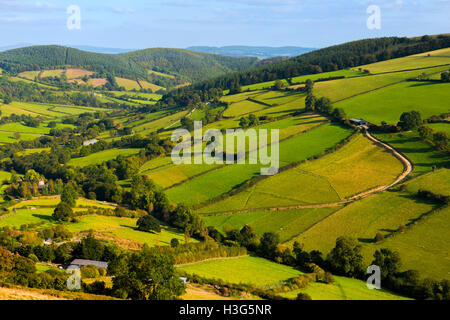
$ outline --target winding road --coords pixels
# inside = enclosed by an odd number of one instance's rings
[[[405,157],[392,147],[380,141],[374,137],[368,132],[367,127],[363,127],[367,138],[376,144],[385,149],[403,163],[404,169],[403,171],[391,185],[380,186],[353,196],[347,200],[339,202],[320,204],[303,205],[291,206],[277,207],[255,208],[218,212],[212,213],[215,215],[223,215],[239,213],[246,213],[259,210],[270,211],[280,211],[300,209],[322,208],[331,207],[336,207],[352,203],[364,199],[376,193],[385,191],[397,185],[407,178],[413,169],[412,163]]]

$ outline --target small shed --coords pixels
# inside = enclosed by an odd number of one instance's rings
[[[350,119],[350,122],[355,125],[358,126],[367,126],[369,123],[366,121],[362,119]]]
[[[90,139],[92,140],[87,140],[83,142],[83,146],[86,146],[93,145],[99,142],[97,139]]]

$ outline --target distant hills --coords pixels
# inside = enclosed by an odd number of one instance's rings
[[[256,57],[260,59],[264,59],[276,57],[293,57],[316,50],[315,48],[310,48],[290,46],[280,47],[254,46],[228,46],[220,47],[198,46],[195,46],[187,48],[189,50],[225,56],[238,57]]]
[[[151,80],[150,70],[176,76],[188,82],[193,82],[205,80],[228,73],[247,69],[257,65],[258,59],[248,57],[236,58],[191,51],[182,49],[176,49],[154,48],[118,54],[110,54],[90,52],[63,46],[49,45],[45,46],[34,46],[8,50],[0,53],[0,68],[11,73],[17,73],[25,71],[50,69],[65,66],[81,67],[91,71],[102,73],[108,73],[131,79],[146,79]]]

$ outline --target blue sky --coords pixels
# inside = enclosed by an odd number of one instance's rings
[[[410,36],[427,34],[450,33],[450,0],[144,0],[125,1],[121,0],[98,1],[94,0],[45,0],[41,1],[21,0],[0,0],[0,47],[21,43],[36,44],[85,45],[116,48],[183,47],[199,45],[221,46],[226,45],[249,45],[322,47],[363,38],[387,36]],[[81,30],[68,30],[66,26],[68,15],[66,11],[69,5],[78,5],[81,10]],[[374,4],[381,8],[381,30],[370,30],[365,26],[369,16],[366,12],[367,8]]]

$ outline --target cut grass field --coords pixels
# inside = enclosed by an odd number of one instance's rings
[[[137,219],[131,218],[122,218],[111,216],[88,215],[79,217],[77,223],[64,223],[63,225],[70,231],[77,234],[81,232],[93,231],[109,240],[113,240],[125,247],[135,249],[144,244],[151,246],[159,245],[163,246],[170,245],[171,239],[175,238],[184,244],[184,235],[175,229],[163,225],[162,230],[160,234],[143,232],[136,229],[136,225]],[[8,226],[18,229],[21,225],[44,222],[39,228],[47,227],[58,224],[52,218],[54,207],[59,203],[59,199],[44,199],[46,198],[21,202],[10,208],[11,214],[7,216],[0,217],[0,227]],[[115,209],[113,207],[85,199],[79,199],[75,211],[86,211],[85,207],[97,207]],[[196,242],[195,238],[190,241]]]
[[[201,203],[214,198],[233,189],[235,187],[260,174],[261,165],[239,165],[235,164],[224,167],[188,181],[181,185],[167,190],[167,194],[170,200],[175,203],[179,203],[183,202],[189,205]],[[352,130],[331,124],[325,124],[295,137],[281,142],[279,146],[280,154],[280,166],[284,166],[291,163],[301,161],[321,153],[337,144],[352,134]]]
[[[206,261],[178,267],[178,269],[182,270],[189,274],[194,274],[211,279],[221,279],[228,282],[238,284],[249,284],[257,286],[262,286],[274,284],[293,278],[302,274],[301,272],[290,267],[278,264],[262,258],[249,256],[249,257],[232,258]]]
[[[207,226],[215,226],[219,231],[224,232],[231,227],[240,230],[243,226],[248,225],[254,228],[255,232],[260,235],[266,232],[274,232],[279,234],[281,243],[287,241],[293,238],[303,232],[317,222],[325,218],[341,207],[332,207],[330,208],[302,209],[273,211],[259,211],[251,212],[220,215],[203,216],[202,218]]]
[[[89,165],[98,164],[117,158],[120,155],[126,157],[132,155],[137,154],[143,149],[111,149],[102,151],[80,158],[74,158],[69,161],[68,165],[76,167],[84,167]]]
[[[392,293],[384,289],[378,290],[372,290],[368,289],[366,283],[360,280],[336,276],[333,276],[336,281],[332,284],[326,284],[317,282],[311,283],[304,289],[289,292],[280,294],[281,296],[292,299],[295,299],[299,293],[306,293],[314,300],[409,300],[409,299]]]
[[[402,113],[414,110],[419,111],[424,119],[426,119],[433,115],[438,115],[443,113],[450,112],[450,107],[448,103],[450,99],[450,83],[411,82],[405,82],[375,91],[335,104],[335,107],[343,108],[349,118],[361,118],[372,123],[380,125],[382,121],[392,124],[396,124],[399,120]]]
[[[116,77],[116,81],[117,83],[120,87],[124,87],[127,90],[134,90],[132,89],[140,90],[141,88],[138,82],[134,80],[127,79],[118,77]]]
[[[392,183],[403,170],[402,164],[392,155],[371,142],[362,135],[358,135],[341,149],[320,159],[304,163],[296,167],[263,180],[244,192],[212,205],[201,209],[200,212],[221,212],[229,210],[239,210],[315,204],[339,202],[357,194],[374,188]]]

